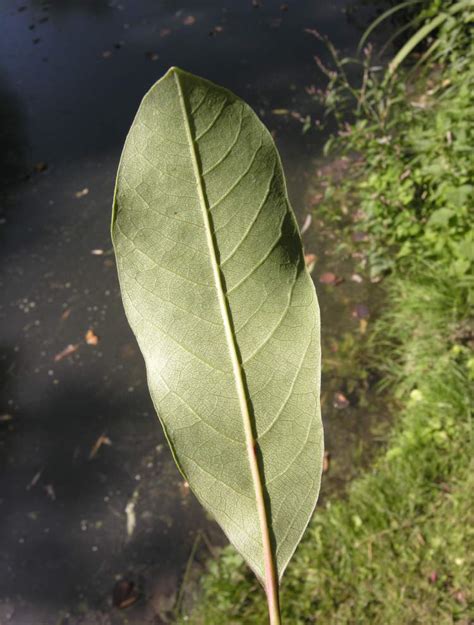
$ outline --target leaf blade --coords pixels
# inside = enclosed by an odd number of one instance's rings
[[[269,577],[269,548],[280,577],[302,534],[316,502],[322,463],[322,434],[319,411],[319,319],[314,288],[305,268],[295,220],[289,206],[281,165],[271,137],[250,108],[228,91],[174,68],[155,85],[143,101],[126,142],[117,177],[112,230],[125,309],[145,359],[151,395],[178,465],[199,499],[212,512],[228,536],[261,580]],[[271,545],[265,545],[265,530],[258,493],[260,479]],[[256,448],[259,462],[252,466],[252,455]]]

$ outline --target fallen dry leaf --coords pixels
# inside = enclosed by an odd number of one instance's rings
[[[453,595],[455,600],[462,605],[465,606],[467,605],[467,601],[466,594],[461,590],[456,590]]]
[[[33,477],[29,484],[27,485],[26,490],[29,490],[35,486],[38,482],[42,474],[43,470],[42,468],[41,470],[36,473]]]
[[[363,282],[363,278],[359,274],[355,273],[353,275],[352,273],[350,280],[356,283],[361,283]]]
[[[196,21],[196,18],[192,15],[188,15],[183,19],[182,23],[187,26],[193,25]]]
[[[68,346],[54,356],[54,362],[58,362],[74,353],[79,348],[79,344],[69,344]]]
[[[324,452],[323,463],[323,473],[327,473],[329,471],[330,465],[330,461],[331,457],[329,452],[327,451]]]
[[[315,254],[309,253],[304,255],[305,263],[307,268],[310,273],[312,272],[315,266],[317,260],[317,256]]]
[[[61,315],[61,320],[64,321],[68,319],[72,311],[72,308],[67,308]]]
[[[88,188],[84,188],[81,190],[76,192],[75,195],[76,198],[81,198],[85,196],[89,193],[89,189]]]
[[[188,496],[190,491],[189,483],[186,481],[182,481],[184,482],[180,482],[179,488],[181,496],[182,497],[184,498]]]
[[[334,396],[333,401],[333,406],[337,409],[341,410],[347,408],[349,405],[349,401],[345,395],[341,392],[337,392]]]
[[[343,279],[332,272],[326,272],[320,275],[319,281],[320,283],[328,285],[333,285],[335,286],[343,282]]]
[[[311,214],[307,214],[304,222],[300,232],[302,236],[310,227],[312,222],[312,216]]]
[[[124,609],[134,604],[138,600],[139,596],[138,590],[136,588],[134,583],[127,580],[119,580],[115,585],[113,591],[113,603],[116,607],[120,609]]]
[[[112,445],[112,441],[106,436],[105,432],[99,436],[91,449],[89,456],[89,460],[93,459],[95,457],[102,446],[105,445],[111,446]]]
[[[324,198],[324,193],[318,192],[311,196],[308,201],[310,205],[315,205],[322,201]]]
[[[94,332],[91,328],[86,332],[85,336],[85,340],[88,345],[96,346],[99,342],[99,338]]]

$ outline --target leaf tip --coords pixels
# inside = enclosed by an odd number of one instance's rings
[[[176,74],[182,74],[186,73],[180,68],[176,66],[171,66],[166,73],[165,76],[169,76],[171,77],[175,75]]]

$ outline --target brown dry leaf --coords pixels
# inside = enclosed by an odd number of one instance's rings
[[[102,446],[105,445],[111,446],[112,445],[112,441],[106,436],[105,432],[99,436],[91,449],[89,456],[89,460],[91,460],[95,457]]]
[[[317,256],[315,254],[309,253],[304,255],[305,263],[307,268],[310,273],[312,272],[315,266],[317,260]]]
[[[330,463],[331,457],[329,452],[327,451],[324,452],[323,463],[323,473],[327,473],[328,472],[330,467]]]
[[[196,21],[196,19],[193,15],[189,15],[184,18],[182,23],[187,26],[193,25]]]
[[[185,481],[184,482],[180,482],[179,488],[181,496],[182,497],[184,498],[188,496],[190,492],[189,482]]]
[[[61,320],[64,321],[68,319],[72,311],[72,308],[67,308],[61,315]]]
[[[461,590],[456,590],[453,594],[455,600],[460,604],[464,606],[468,606],[466,605],[468,604],[466,594]]]
[[[332,272],[326,272],[320,275],[319,281],[320,283],[328,285],[333,285],[335,286],[343,282],[344,279],[338,276]]]
[[[99,337],[94,333],[93,329],[89,328],[85,335],[85,340],[88,345],[96,346],[99,342]]]
[[[311,205],[315,205],[322,201],[324,198],[324,193],[320,192],[313,194],[309,199],[309,204]]]
[[[81,198],[85,196],[89,193],[89,189],[88,188],[84,188],[81,190],[76,192],[75,195],[76,198]]]
[[[341,392],[337,392],[334,396],[333,401],[333,406],[337,409],[341,410],[347,408],[349,405],[349,401],[345,395]]]
[[[58,362],[74,353],[79,348],[79,344],[69,344],[68,346],[54,356],[54,362]]]
[[[138,590],[136,588],[134,583],[127,580],[119,580],[115,585],[113,592],[113,603],[116,607],[120,609],[124,609],[134,604],[138,600],[139,596]]]

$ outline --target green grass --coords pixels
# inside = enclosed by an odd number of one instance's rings
[[[474,607],[470,580],[474,579],[474,518],[471,495],[473,491],[472,442],[470,403],[467,392],[472,364],[467,346],[462,345],[468,335],[462,321],[465,317],[465,284],[457,285],[443,279],[434,271],[420,278],[405,279],[393,278],[389,281],[386,314],[378,323],[372,339],[373,349],[379,356],[378,367],[388,369],[390,382],[399,396],[399,417],[386,451],[368,474],[352,483],[346,498],[327,505],[318,511],[286,574],[282,590],[283,619],[288,625],[313,623],[432,624],[468,623]],[[211,562],[203,584],[203,593],[193,613],[185,622],[204,625],[237,624],[253,625],[267,622],[262,592],[232,549],[227,548],[219,560]]]

